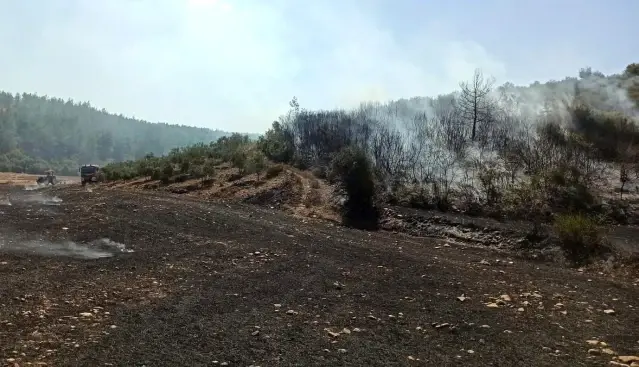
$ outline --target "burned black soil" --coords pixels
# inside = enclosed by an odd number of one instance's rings
[[[7,365],[90,366],[408,366],[590,366],[607,365],[619,355],[639,355],[639,279],[618,278],[566,268],[550,262],[532,262],[488,248],[382,231],[373,233],[347,229],[321,221],[291,217],[277,211],[248,205],[213,204],[166,193],[124,191],[99,187],[90,191],[74,186],[42,189],[34,193],[13,190],[6,204],[0,203],[0,359]]]

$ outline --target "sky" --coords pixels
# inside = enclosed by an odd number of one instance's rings
[[[478,68],[501,84],[509,80],[517,85],[577,75],[580,68],[589,66],[606,74],[622,72],[628,63],[639,62],[638,21],[639,1],[629,0],[305,0],[0,0],[0,91],[33,93],[90,102],[94,106],[141,119],[243,132],[263,132],[285,110],[294,95],[305,109],[353,108],[363,101],[379,101],[451,93]]]

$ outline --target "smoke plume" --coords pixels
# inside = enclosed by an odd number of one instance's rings
[[[130,253],[134,251],[126,247],[124,244],[113,241],[107,238],[99,239],[86,244],[71,241],[53,242],[45,240],[32,240],[24,241],[16,239],[6,238],[7,236],[0,235],[0,252],[19,253],[24,253],[43,256],[58,257],[65,257],[83,259],[96,259],[112,257],[120,253]]]

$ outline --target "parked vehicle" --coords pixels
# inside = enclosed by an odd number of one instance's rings
[[[96,165],[88,164],[90,165],[85,165],[81,166],[79,170],[81,179],[82,186],[84,186],[88,183],[95,183],[102,182],[104,177],[100,167]]]

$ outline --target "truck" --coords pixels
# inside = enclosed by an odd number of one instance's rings
[[[88,183],[95,183],[102,182],[103,175],[99,166],[91,164],[80,166],[79,170],[81,181],[82,186],[84,186]]]

